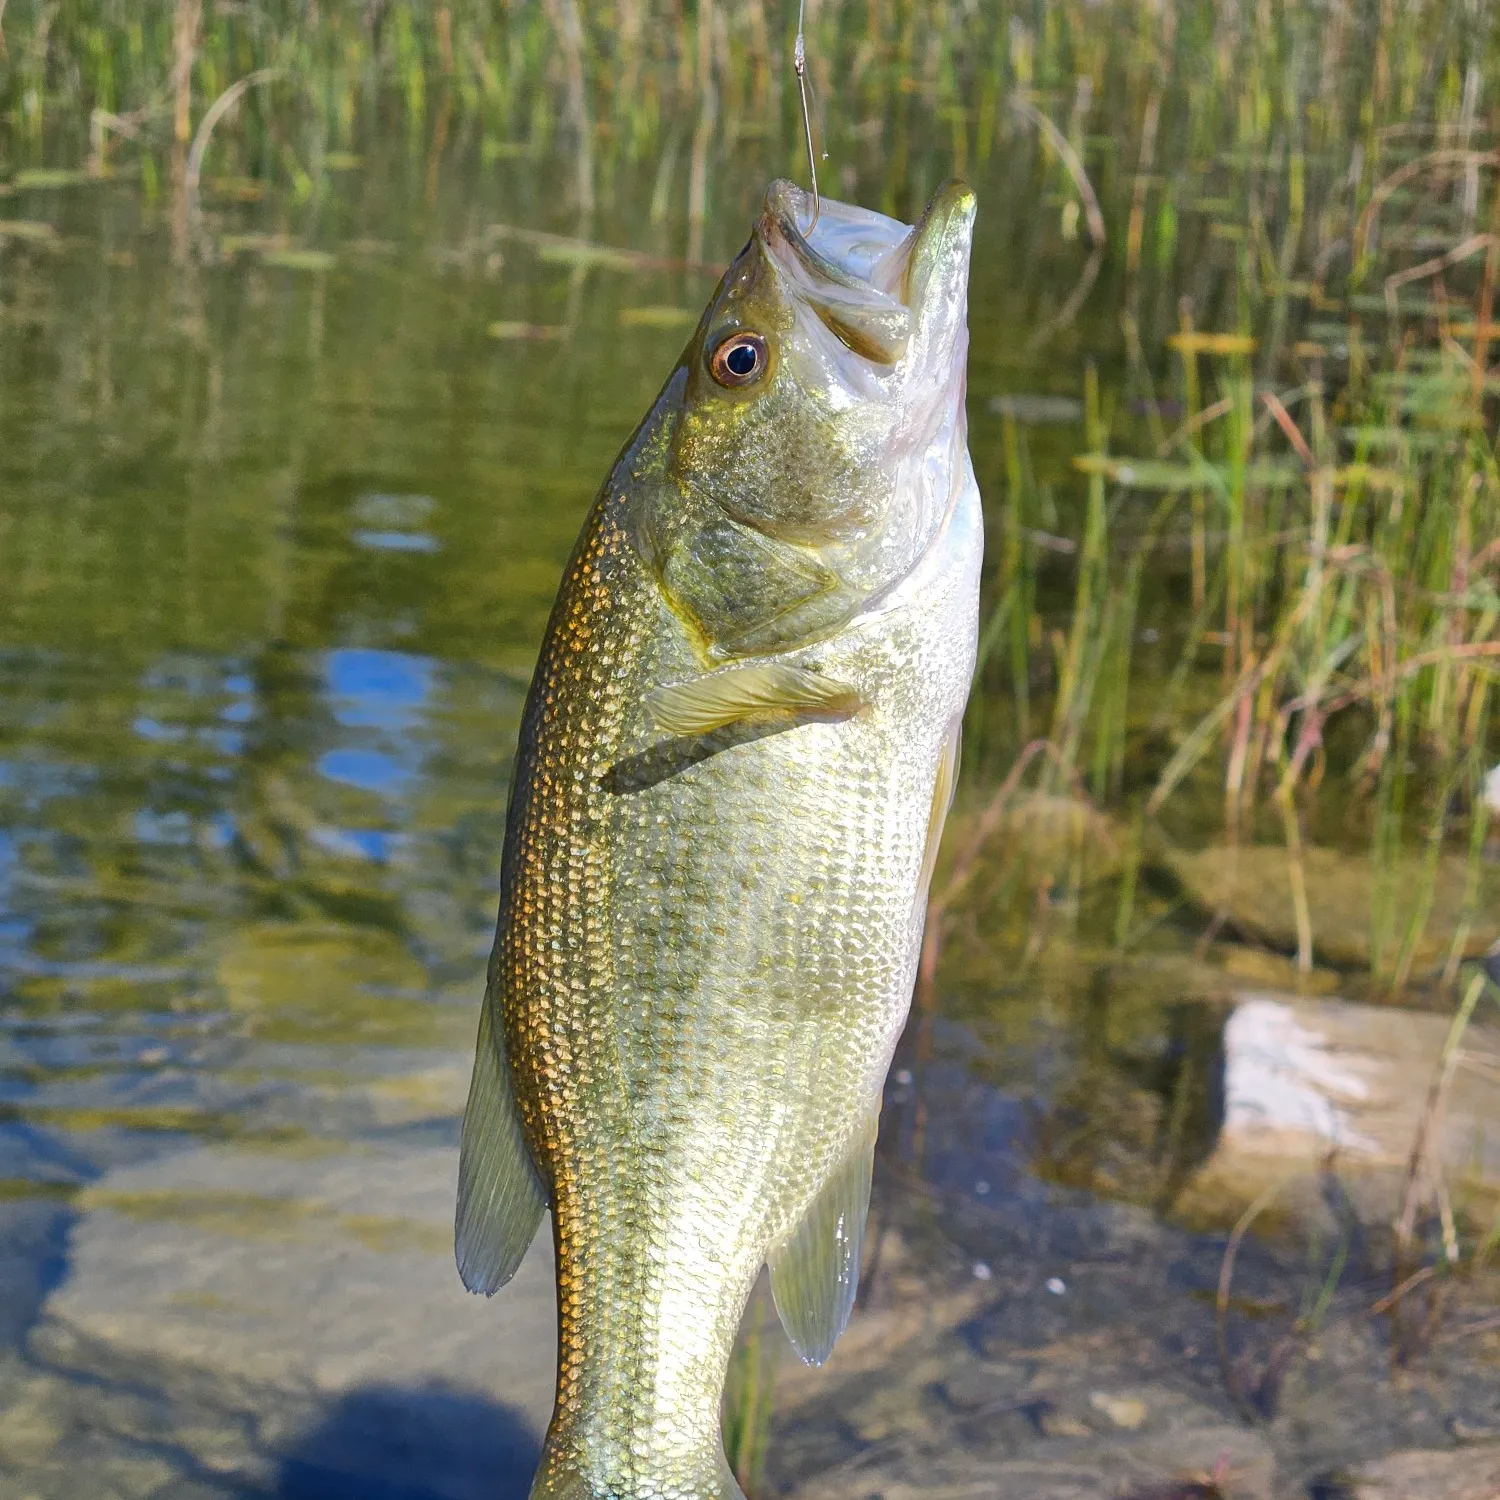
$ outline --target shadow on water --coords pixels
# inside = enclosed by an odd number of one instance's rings
[[[325,1416],[283,1459],[274,1493],[282,1500],[526,1500],[540,1450],[539,1438],[513,1410],[466,1391],[429,1384],[421,1387],[369,1386],[351,1392],[330,1407]]]
[[[67,1275],[67,1238],[76,1217],[71,1205],[42,1198],[30,1198],[0,1204],[0,1283],[6,1290],[0,1301],[0,1352],[19,1347],[49,1295]]]

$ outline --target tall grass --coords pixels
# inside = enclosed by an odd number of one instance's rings
[[[1371,966],[1401,988],[1431,909],[1437,860],[1452,846],[1469,858],[1469,905],[1444,971],[1452,977],[1471,927],[1489,815],[1481,785],[1496,755],[1495,690],[1500,671],[1500,476],[1486,407],[1495,378],[1475,382],[1474,327],[1454,306],[1427,343],[1400,335],[1385,356],[1330,371],[1325,347],[1309,347],[1303,379],[1278,389],[1253,385],[1241,354],[1223,354],[1203,373],[1193,352],[1182,353],[1187,410],[1199,380],[1221,395],[1160,447],[1176,457],[1123,458],[1105,453],[1089,387],[1090,450],[1075,461],[1087,474],[1088,498],[1072,568],[1074,585],[1047,654],[1030,651],[1024,600],[1036,598],[1044,533],[1018,434],[1007,431],[1009,500],[989,647],[1008,634],[1018,746],[1042,685],[1053,701],[1049,737],[1064,771],[1075,769],[1099,803],[1120,800],[1128,769],[1151,776],[1143,810],[1170,819],[1185,793],[1200,830],[1216,782],[1227,847],[1273,830],[1286,844],[1300,966],[1310,968],[1314,946],[1302,854],[1311,834],[1345,844],[1362,841],[1393,873],[1412,844],[1424,852],[1419,884],[1391,885],[1372,916]],[[1177,657],[1166,683],[1134,661],[1143,571],[1173,544],[1190,548],[1189,610],[1178,616]],[[1151,711],[1132,711],[1132,681],[1143,676]],[[1347,327],[1351,347],[1362,338],[1357,320]]]
[[[1095,350],[1118,366],[1088,381],[1073,490],[1012,416],[993,435],[991,601],[966,762],[992,781],[1038,733],[1055,749],[1037,765],[1053,790],[1075,772],[1094,801],[1137,808],[1202,837],[1213,801],[1229,848],[1270,835],[1285,843],[1300,965],[1315,957],[1304,853],[1310,842],[1361,839],[1389,874],[1371,912],[1371,967],[1397,989],[1409,981],[1444,851],[1461,844],[1476,871],[1487,832],[1480,780],[1494,755],[1500,517],[1490,369],[1500,224],[1495,122],[1496,28],[1470,3],[1140,5],[1137,1],[971,4],[955,0],[821,0],[807,15],[810,68],[830,187],[903,213],[951,169],[982,178],[991,239],[1016,263],[1057,267],[1036,281],[1025,360],[1007,355],[1008,330],[975,329],[979,374],[1002,384],[1051,355]],[[720,187],[747,154],[774,170],[800,170],[789,6],[624,0],[585,7],[572,0],[327,1],[9,0],[0,14],[0,180],[132,173],[179,200],[179,249],[197,188],[256,180],[295,199],[318,196],[331,166],[395,131],[429,178],[455,159],[495,171],[519,155],[566,162],[547,179],[603,239],[626,239],[619,212],[684,221],[689,259],[699,260]],[[1412,848],[1424,858],[1415,898],[1397,873]],[[1164,643],[1141,662],[1143,629]]]
[[[1500,507],[1491,358],[1500,233],[1493,112],[1482,114],[1491,30],[1455,7],[1422,12],[1428,41],[1418,46],[1417,11],[1328,14],[1328,48],[1310,51],[1293,10],[1224,8],[1163,15],[1133,97],[1131,144],[1098,162],[1126,365],[1106,413],[1091,372],[1083,384],[1082,504],[1063,524],[1022,428],[1005,416],[993,484],[1003,495],[991,621],[981,643],[981,681],[1014,701],[1008,734],[990,706],[978,748],[996,778],[1037,732],[1039,709],[1050,702],[1049,755],[1037,760],[1045,792],[1074,775],[1096,802],[1142,810],[1177,836],[1210,837],[1216,820],[1230,860],[1244,841],[1284,842],[1298,966],[1309,970],[1316,952],[1305,853],[1313,841],[1368,851],[1379,875],[1370,928],[1370,968],[1392,990],[1408,984],[1447,854],[1466,857],[1469,891],[1441,975],[1451,985],[1475,929],[1488,820],[1481,779],[1500,751],[1493,697],[1500,666]],[[1214,245],[1231,247],[1232,271],[1207,281],[1191,259]],[[1179,179],[1158,170],[1185,143],[1190,164]],[[1164,645],[1139,661],[1142,629]]]
[[[174,149],[236,80],[273,69],[276,83],[246,99],[216,130],[218,170],[294,180],[394,122],[420,152],[460,145],[490,160],[563,146],[575,155],[579,174],[569,186],[582,203],[608,203],[621,171],[663,154],[694,179],[699,211],[708,209],[703,167],[765,137],[792,170],[799,146],[789,48],[796,6],[683,0],[433,0],[326,0],[316,8],[282,0],[9,0],[0,17],[0,151],[16,166],[140,167],[163,181]],[[1412,145],[1438,129],[1448,144],[1465,149],[1483,133],[1481,81],[1497,44],[1481,13],[1447,0],[1345,5],[1221,5],[945,0],[824,0],[807,8],[808,54],[821,135],[832,155],[834,179],[877,166],[891,202],[936,169],[981,174],[1015,135],[1039,133],[1064,176],[1069,146],[1089,162],[1109,214],[1085,202],[1094,239],[1105,216],[1123,247],[1122,267],[1137,280],[1187,247],[1177,244],[1185,161],[1240,166],[1288,210],[1269,214],[1264,192],[1245,226],[1254,258],[1285,269]]]

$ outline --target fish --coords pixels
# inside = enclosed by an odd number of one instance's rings
[[[976,199],[961,182],[942,186],[913,226],[776,181],[659,395],[604,481],[567,564],[523,711],[504,840],[498,916],[460,1150],[455,1246],[464,1285],[490,1295],[515,1273],[548,1209],[556,1257],[559,1337],[555,1406],[531,1492],[533,1500],[741,1500],[721,1442],[721,1401],[736,1330],[763,1264],[785,1332],[808,1363],[826,1361],[854,1305],[884,1079],[911,1002],[934,856],[957,772],[960,728],[976,657],[983,517],[966,435],[967,292]]]

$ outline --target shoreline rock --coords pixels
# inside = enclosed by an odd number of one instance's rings
[[[111,1437],[119,1450],[104,1464],[138,1462],[142,1446],[175,1451],[184,1472],[203,1471],[286,1494],[382,1492],[405,1473],[431,1500],[495,1500],[496,1495],[523,1497],[551,1406],[556,1336],[550,1236],[543,1232],[514,1281],[489,1302],[464,1292],[451,1260],[454,1153],[446,1148],[379,1146],[294,1155],[216,1147],[191,1150],[111,1173],[81,1197],[67,1279],[51,1294],[27,1343],[42,1380],[0,1429],[0,1452],[23,1453],[43,1468],[71,1444]]]

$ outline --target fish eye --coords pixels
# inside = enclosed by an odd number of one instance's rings
[[[743,387],[754,383],[764,374],[768,361],[766,340],[759,333],[741,331],[729,335],[715,348],[708,362],[711,375],[719,385],[731,388]]]

